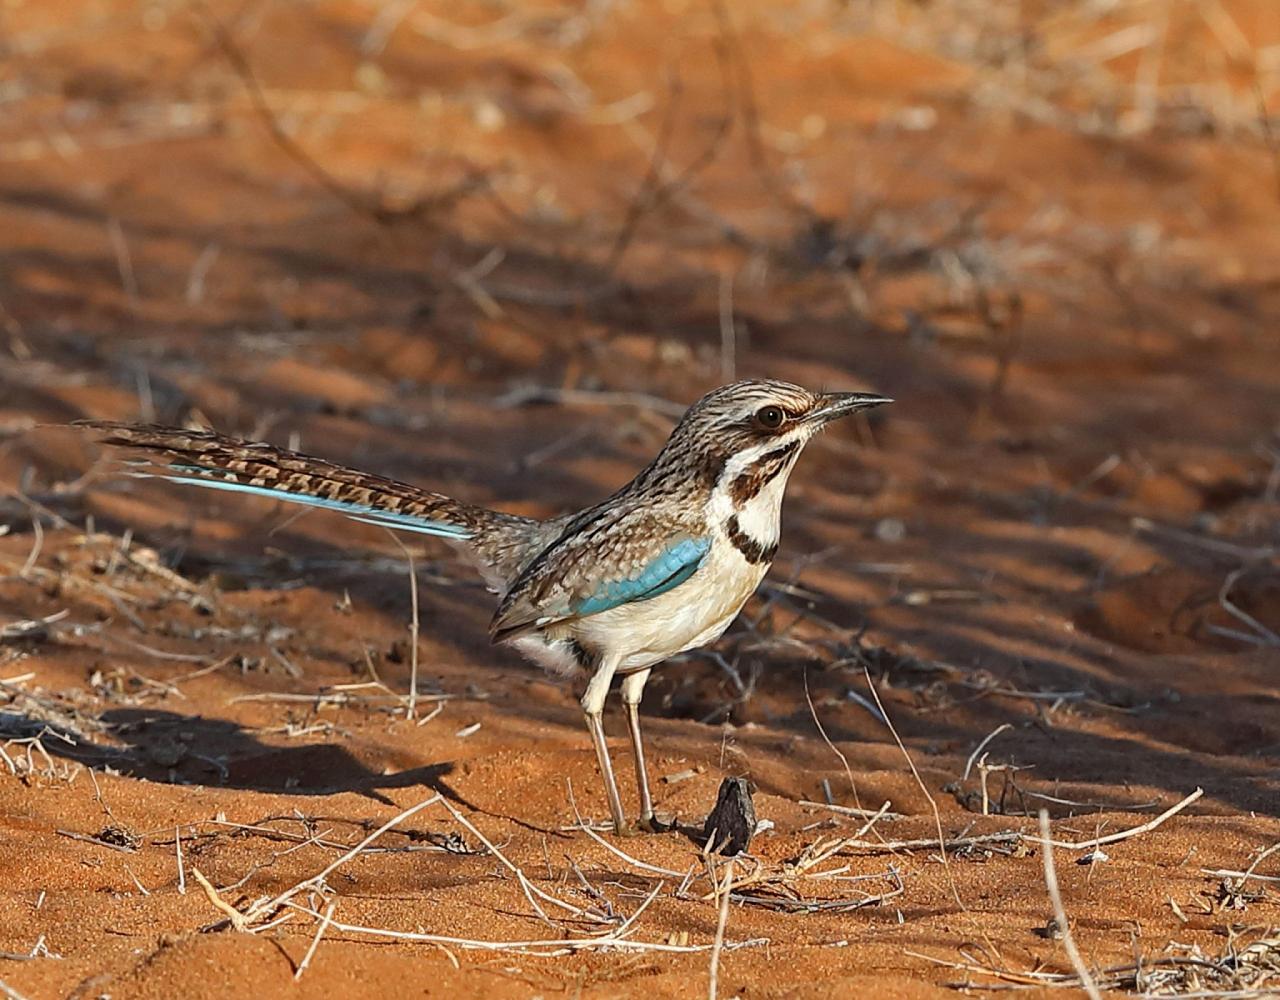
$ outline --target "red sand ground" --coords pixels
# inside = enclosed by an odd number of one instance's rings
[[[303,914],[256,936],[229,930],[193,878],[196,867],[238,908],[312,877],[371,829],[437,790],[544,892],[630,916],[658,882],[574,829],[571,801],[598,819],[604,804],[573,692],[484,641],[492,601],[444,547],[418,542],[422,613],[420,725],[390,700],[337,702],[317,694],[376,676],[406,691],[409,600],[402,554],[384,534],[329,515],[85,473],[97,455],[74,435],[30,427],[82,417],[205,421],[505,508],[548,515],[608,493],[658,449],[677,409],[720,380],[725,367],[830,387],[872,386],[900,402],[811,445],[791,487],[783,552],[766,589],[717,648],[749,690],[701,655],[669,666],[644,706],[656,779],[660,809],[700,823],[723,775],[750,775],[770,830],[752,848],[773,871],[823,836],[854,834],[860,823],[800,800],[893,807],[868,838],[934,837],[932,807],[886,728],[864,706],[868,672],[950,834],[1034,830],[1036,809],[1050,808],[1055,838],[1074,841],[1133,827],[1202,786],[1204,797],[1154,831],[1107,847],[1105,863],[1054,852],[1076,942],[1094,968],[1243,945],[1280,920],[1274,854],[1242,892],[1223,892],[1218,869],[1241,870],[1279,837],[1279,462],[1280,158],[1259,127],[1257,95],[1276,112],[1280,14],[1269,0],[1114,7],[937,3],[731,5],[732,29],[702,2],[476,7],[372,3],[153,5],[12,0],[5,7],[0,143],[0,485],[0,624],[63,614],[47,628],[0,643],[0,715],[7,738],[39,734],[50,759],[12,740],[0,765],[0,980],[20,996],[706,996],[708,951],[605,951],[550,957],[393,942],[331,927],[295,985],[316,922]],[[957,851],[845,849],[826,865],[869,880],[800,882],[808,898],[884,894],[899,871],[902,893],[859,911],[800,913],[732,905],[719,995],[941,997],[997,978],[930,962],[982,964],[1014,976],[1071,968],[1054,935],[1038,849]],[[581,936],[583,926],[539,919],[514,878],[438,803],[329,877],[338,922],[494,942]],[[634,941],[706,948],[718,921],[705,877],[682,895],[670,878],[631,930]],[[634,858],[679,872],[701,864],[696,843],[673,833],[618,842]],[[209,16],[252,69],[285,142],[274,139]],[[1001,725],[987,752],[993,803],[985,817],[970,752]],[[550,404],[511,394],[530,385],[570,391]],[[298,162],[287,142],[319,163],[342,198]],[[725,306],[738,324],[732,359],[721,348]],[[804,687],[847,767],[818,736]],[[125,851],[86,841],[111,828]],[[624,768],[621,718],[607,720]]]

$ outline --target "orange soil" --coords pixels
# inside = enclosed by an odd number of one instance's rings
[[[573,690],[484,641],[493,602],[443,546],[418,544],[422,607],[421,726],[387,703],[316,701],[316,693],[377,675],[397,693],[407,689],[409,600],[402,555],[384,533],[323,514],[85,473],[96,455],[73,434],[31,427],[81,418],[195,418],[512,510],[548,515],[607,494],[649,458],[670,428],[670,408],[573,396],[558,404],[514,405],[510,391],[531,385],[644,394],[685,404],[722,378],[721,306],[731,290],[738,372],[887,392],[900,402],[811,445],[794,479],[774,582],[717,647],[752,690],[700,655],[668,666],[650,686],[645,712],[660,810],[700,823],[724,775],[750,775],[759,815],[774,822],[752,851],[773,867],[861,824],[800,800],[893,805],[881,838],[933,837],[933,810],[888,731],[864,706],[868,672],[950,834],[1035,829],[1034,810],[1049,806],[1057,839],[1080,840],[1138,824],[1202,786],[1204,798],[1153,832],[1106,847],[1110,860],[1086,867],[1057,851],[1062,891],[1080,950],[1098,968],[1159,956],[1175,942],[1221,953],[1233,928],[1280,923],[1277,891],[1225,907],[1213,869],[1241,869],[1279,836],[1278,571],[1280,222],[1275,155],[1248,128],[1257,108],[1242,53],[1278,51],[1280,16],[1268,0],[1223,2],[1230,22],[1172,13],[1150,108],[1142,49],[1084,73],[1081,53],[1130,24],[1083,24],[1025,3],[1028,68],[969,53],[963,5],[731,5],[732,34],[704,3],[403,9],[344,0],[307,5],[214,4],[284,130],[357,200],[393,213],[385,222],[334,197],[273,140],[203,17],[181,6],[41,1],[5,6],[7,93],[0,111],[0,481],[0,624],[66,613],[43,634],[0,643],[0,711],[6,737],[38,734],[53,764],[10,741],[0,765],[0,953],[26,955],[41,939],[55,957],[0,958],[0,979],[21,996],[706,996],[708,952],[602,950],[553,958],[392,941],[331,927],[295,985],[316,921],[303,915],[257,936],[229,931],[193,877],[197,868],[236,906],[279,893],[326,867],[345,845],[436,790],[542,888],[580,906],[607,905],[630,916],[658,881],[568,826],[605,808]],[[732,906],[719,995],[933,997],[994,978],[929,962],[986,961],[1014,973],[1070,969],[1060,941],[1036,933],[1051,915],[1038,853],[846,850],[830,863],[858,876],[901,872],[902,894],[856,912],[791,913]],[[582,930],[540,920],[514,878],[438,803],[388,835],[329,879],[338,922],[486,941],[554,938]],[[705,879],[679,899],[671,879],[634,926],[635,941],[705,947],[717,926]],[[690,837],[672,832],[617,842],[638,860],[680,872],[702,863]],[[992,797],[1006,815],[984,816],[971,751],[1002,724],[987,749]],[[1187,124],[1197,84],[1215,72],[1217,129]],[[884,878],[806,884],[818,896],[890,890]],[[643,185],[662,133],[670,188]],[[84,840],[112,827],[137,847],[119,851]],[[633,236],[608,269],[629,205],[639,205]],[[805,688],[848,769],[818,735]],[[608,718],[624,775],[623,720]]]

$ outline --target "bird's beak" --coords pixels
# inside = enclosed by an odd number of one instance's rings
[[[820,426],[849,415],[855,412],[873,407],[894,402],[893,399],[872,393],[849,392],[845,393],[826,393],[821,396],[819,405],[810,413],[808,419],[815,422]]]

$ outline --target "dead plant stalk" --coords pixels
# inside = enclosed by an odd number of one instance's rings
[[[1046,846],[1042,852],[1044,872],[1048,892],[1062,936],[1062,942],[1073,967],[1079,978],[1082,987],[1091,1000],[1101,1000],[1101,994],[1075,943],[1063,902],[1057,880],[1052,847]],[[1042,808],[1039,812],[1039,826],[1042,840],[1047,844],[1051,841],[1048,811]]]

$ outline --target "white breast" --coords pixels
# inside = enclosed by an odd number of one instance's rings
[[[583,644],[595,648],[618,651],[623,659],[619,669],[623,672],[638,670],[657,663],[677,653],[704,645],[722,634],[759,584],[768,567],[749,563],[719,530],[703,563],[687,582],[656,598],[623,605],[581,620],[575,624],[575,632]]]
[[[620,656],[620,673],[636,671],[658,663],[678,653],[704,645],[721,636],[767,573],[768,564],[750,562],[729,538],[728,525],[735,518],[738,531],[764,550],[775,547],[779,539],[781,506],[787,481],[799,451],[753,498],[736,507],[730,485],[761,456],[779,445],[775,440],[735,455],[727,464],[704,510],[713,542],[699,569],[685,583],[653,599],[628,603],[573,622],[572,635],[586,648]],[[570,655],[559,643],[531,640],[524,651],[553,670],[571,670]]]

